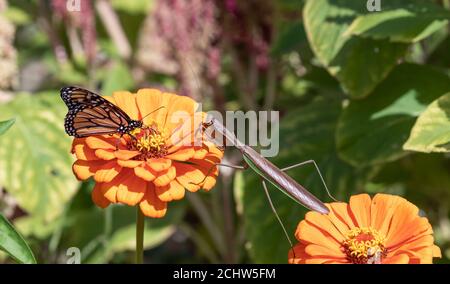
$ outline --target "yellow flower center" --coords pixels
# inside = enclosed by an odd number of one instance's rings
[[[384,245],[385,239],[378,231],[370,227],[364,227],[360,228],[356,227],[348,232],[346,235],[346,239],[343,243],[343,247],[348,258],[352,263],[363,264],[376,264],[381,263],[381,258],[387,255],[387,251]]]
[[[129,144],[129,149],[141,152],[141,155],[137,158],[144,160],[150,158],[159,158],[164,157],[167,153],[168,149],[166,145],[166,136],[163,130],[161,133],[155,125],[151,127],[145,127],[133,130],[130,134],[132,137]]]

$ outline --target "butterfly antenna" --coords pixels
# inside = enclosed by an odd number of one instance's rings
[[[141,121],[142,121],[147,117],[153,113],[163,108],[165,108],[165,106],[162,106],[152,111],[143,117],[142,117]]]

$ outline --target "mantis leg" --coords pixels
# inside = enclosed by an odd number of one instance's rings
[[[244,170],[248,169],[248,166],[249,165],[245,164],[242,166],[238,165],[224,164],[218,163],[214,163],[208,170],[205,176],[202,181],[201,181],[197,183],[190,182],[190,184],[199,185],[203,183],[212,171],[216,166],[222,166],[231,168],[240,170]]]
[[[290,246],[295,258],[294,246],[284,224],[279,216],[270,196],[266,183],[264,179],[262,179],[262,184],[267,198],[269,202],[270,206],[278,221],[281,226],[286,237],[290,245]],[[326,190],[329,197],[335,201],[337,201],[331,194],[328,188],[319,168],[317,164],[314,160],[306,160],[308,161],[301,162],[282,169],[280,170],[282,171],[286,171],[305,165],[309,164],[313,164],[315,167]]]
[[[277,219],[282,228],[287,240],[288,240],[289,243],[295,258],[295,253],[293,244],[291,239],[290,238],[285,226],[277,212],[277,211],[273,203],[268,190],[267,187],[266,183],[264,179],[262,179],[262,182],[265,193],[268,200],[271,208]]]
[[[328,195],[331,199],[337,202],[338,202],[331,194],[322,175],[320,170],[317,164],[314,160],[306,160],[308,161],[301,162],[281,169],[281,171],[286,171],[305,165],[309,164],[313,164],[314,165],[316,170],[319,175],[321,180]]]

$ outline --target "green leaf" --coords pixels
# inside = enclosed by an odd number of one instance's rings
[[[336,154],[334,136],[337,119],[341,111],[341,102],[337,100],[320,100],[291,112],[291,114],[283,118],[280,127],[280,152],[278,156],[270,161],[281,168],[311,159],[316,161],[332,194],[339,199],[347,199],[348,194],[360,191],[365,180],[372,171],[362,168],[354,168],[340,159]],[[250,242],[250,254],[255,263],[286,263],[289,245],[280,226],[271,210],[263,189],[260,177],[250,170],[245,171],[246,183],[239,183],[243,188],[235,188],[235,192],[243,195],[244,217],[246,233]],[[303,219],[306,209],[270,185],[269,191],[278,213],[286,226],[290,237],[294,240],[294,231],[299,222]],[[309,165],[288,171],[288,174],[321,200],[325,202],[330,201],[313,165]]]
[[[417,153],[416,152],[397,161],[385,164],[371,181],[380,189],[379,191],[403,196],[423,210],[428,216],[433,213],[437,213],[443,208],[438,205],[450,203],[450,196],[448,190],[450,187],[450,176],[448,173],[449,160],[442,155],[434,153],[429,154]]]
[[[133,91],[134,85],[135,85],[129,67],[124,63],[120,61],[116,61],[113,67],[109,70],[103,83],[102,90],[102,95],[112,95],[113,92],[118,91],[128,90],[129,91]]]
[[[439,98],[429,105],[425,111],[418,118],[412,130],[409,138],[403,146],[405,150],[417,151],[426,153],[435,152],[450,152],[450,93],[447,93]]]
[[[28,14],[23,10],[19,8],[10,6],[6,10],[5,12],[4,10],[3,16],[16,25],[25,25],[30,23],[31,19],[30,15]]]
[[[57,62],[53,62],[52,67],[53,68],[52,72],[56,73],[56,75],[57,79],[63,83],[70,85],[78,85],[76,84],[83,85],[89,80],[84,71],[78,70],[74,67],[72,63],[67,63],[66,65],[62,66],[54,65],[58,63]]]
[[[304,4],[304,0],[277,0],[279,1],[274,1],[274,2],[277,6],[278,9],[282,10],[298,12],[303,6]]]
[[[8,129],[12,127],[12,126],[15,122],[15,119],[9,119],[11,120],[4,121],[0,121],[0,135],[3,135]]]
[[[385,81],[380,84],[369,97],[363,100],[350,102],[340,118],[337,133],[337,145],[340,156],[350,163],[356,166],[371,165],[395,160],[407,154],[402,148],[407,139],[416,119],[425,109],[427,105],[444,93],[450,91],[450,78],[446,75],[437,70],[427,66],[411,64],[402,64],[395,68]]]
[[[431,42],[432,52],[427,58],[427,62],[432,65],[441,67],[442,68],[448,68],[450,65],[450,52],[448,52],[450,49],[450,38],[449,33],[450,27],[445,31],[440,31],[432,36],[437,38],[439,34],[441,38],[439,41]],[[427,46],[431,45],[427,43]]]
[[[289,22],[280,29],[280,33],[271,49],[271,54],[274,56],[280,56],[287,53],[295,50],[301,43],[306,42],[306,36],[303,24],[300,22],[292,22],[294,23]]]
[[[152,8],[154,4],[154,0],[129,0],[125,1],[121,0],[111,0],[111,4],[115,10],[129,13],[130,14],[146,14]]]
[[[4,216],[0,214],[0,250],[5,252],[9,255],[15,260],[20,263],[29,264],[35,264],[36,260],[29,246],[22,237],[15,229],[11,224]]]
[[[407,50],[407,44],[389,42],[388,40],[376,40],[365,38],[345,36],[345,32],[355,18],[367,12],[366,6],[359,1],[329,0],[308,0],[305,6],[304,13],[305,29],[312,49],[320,61],[328,70],[334,76],[339,80],[345,92],[353,98],[361,98],[367,96],[388,74]]]
[[[423,3],[419,4],[413,3],[404,8],[392,9],[357,17],[345,34],[350,34],[377,39],[388,39],[392,41],[410,43],[419,41],[429,36],[435,32],[446,26],[450,17],[450,11],[446,10],[439,6],[429,3]]]
[[[33,238],[41,240],[44,240],[50,236],[61,224],[60,217],[49,221],[44,219],[40,216],[27,215],[15,219],[14,222],[15,227],[21,232],[24,237],[29,238]]]
[[[72,167],[73,158],[70,152],[71,140],[64,132],[64,116],[67,110],[56,91],[31,96],[23,94],[18,96],[8,104],[0,105],[0,113],[9,117],[16,116],[15,126],[9,130],[8,134],[0,138],[2,146],[0,148],[0,183],[16,200],[19,206],[28,213],[49,221],[61,213],[65,204],[74,194],[78,184],[72,172]]]

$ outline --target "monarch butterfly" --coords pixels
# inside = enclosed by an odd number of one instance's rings
[[[77,87],[70,86],[64,87],[59,91],[62,99],[68,107],[68,112],[65,118],[65,130],[68,135],[80,138],[95,135],[113,134],[117,133],[122,135],[127,134],[137,128],[142,128],[143,124],[142,120],[133,120],[121,109],[99,95],[88,90]]]

